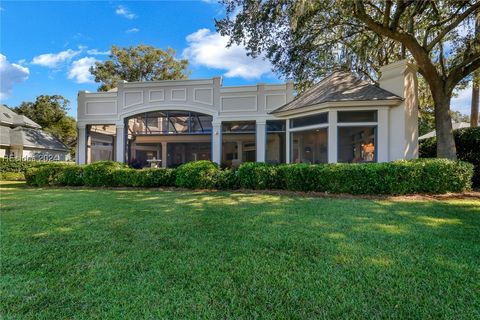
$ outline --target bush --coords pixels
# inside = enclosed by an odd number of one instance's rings
[[[217,164],[210,161],[202,160],[203,161],[190,162],[182,165],[176,169],[176,186],[181,187],[195,189],[210,189],[214,188],[216,184],[216,180],[219,175],[220,170]]]
[[[37,161],[24,161],[16,159],[4,158],[0,158],[0,171],[1,173],[10,172],[18,172],[25,173],[25,171],[29,168],[39,164],[39,162]]]
[[[474,165],[474,172],[472,182],[474,187],[480,187],[480,126],[475,128],[465,128],[454,130],[454,137],[457,149],[457,158],[460,160],[469,162]],[[436,138],[435,137],[424,140],[421,140],[419,145],[420,158],[431,158],[436,156]]]
[[[73,165],[69,166],[65,166],[61,172],[59,172],[56,180],[56,184],[64,186],[81,186],[85,184],[84,177],[84,167],[82,166]]]
[[[20,181],[25,180],[25,176],[23,172],[0,172],[0,180],[3,181]]]
[[[173,169],[162,168],[136,169],[130,169],[121,169],[113,171],[113,186],[134,187],[160,187],[175,186],[175,170]]]
[[[54,163],[47,163],[26,169],[25,177],[27,184],[38,187],[49,186],[58,184],[58,178],[62,173],[69,165]]]
[[[462,192],[471,189],[472,165],[461,161],[452,161],[444,159],[421,159],[423,160],[400,161],[388,163],[342,164],[324,164],[318,165],[298,164],[286,165],[281,168],[285,181],[286,189],[297,191],[311,191],[335,193],[364,194],[396,194]]]
[[[162,187],[175,186],[176,174],[176,170],[167,168],[153,168],[149,169],[136,170],[139,172],[138,178],[140,185],[144,187]]]
[[[114,171],[121,169],[126,168],[126,164],[117,162],[107,161],[100,161],[85,166],[83,171],[85,176],[83,177],[85,185],[90,186],[98,187],[103,186],[116,186],[113,176]]]
[[[261,163],[245,163],[237,171],[229,170],[220,170],[215,163],[208,161],[189,162],[176,169],[143,169],[139,170],[127,168],[123,164],[111,162],[103,162],[82,166],[74,166],[62,164],[44,164],[28,169],[25,176],[28,184],[35,186],[62,185],[73,186],[77,185],[100,186],[150,187],[173,186],[196,189],[236,189],[240,187],[252,189],[283,189],[295,191],[307,191],[356,194],[399,194],[461,192],[471,189],[471,178],[473,174],[473,165],[466,162],[443,159],[420,159],[407,161],[399,161],[388,163],[343,164],[324,164],[314,165],[304,164],[272,165]]]
[[[220,171],[219,171],[217,176],[215,180],[215,187],[216,189],[225,190],[234,190],[239,188],[238,178],[237,174],[238,172],[231,169],[225,169]]]
[[[238,183],[241,188],[252,189],[281,189],[284,187],[284,183],[282,174],[279,174],[279,167],[271,164],[254,162],[248,162],[242,164],[239,168],[237,175]]]

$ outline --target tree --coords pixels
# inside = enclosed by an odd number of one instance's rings
[[[474,73],[472,81],[472,95],[471,110],[470,121],[471,127],[478,127],[479,117],[479,110],[480,88],[480,71],[478,70]]]
[[[473,31],[473,16],[480,11],[480,2],[451,0],[437,1],[394,0],[316,1],[273,0],[261,1],[224,0],[227,14],[226,18],[216,22],[217,29],[224,35],[230,36],[231,43],[243,43],[251,55],[256,56],[263,52],[278,71],[298,81],[315,79],[334,67],[343,67],[351,65],[354,71],[360,71],[367,75],[375,74],[380,66],[407,57],[413,58],[429,88],[434,102],[435,124],[438,139],[437,152],[438,157],[456,158],[450,113],[450,100],[455,87],[480,66],[480,36]]]
[[[480,87],[480,70],[476,70],[473,74],[472,79],[472,91],[471,112],[470,119],[471,127],[477,127],[479,119]],[[475,32],[476,34],[480,33],[480,12],[478,12],[476,16],[475,23]]]
[[[18,107],[13,109],[13,111],[19,114],[24,115],[40,125],[42,129],[56,136],[61,141],[70,148],[70,153],[73,155],[75,151],[76,140],[77,136],[76,121],[74,118],[67,115],[70,102],[61,95],[41,95],[37,97],[35,102],[22,102]]]
[[[97,62],[89,70],[91,74],[95,76],[95,81],[102,83],[97,91],[107,91],[116,87],[118,81],[122,80],[131,81],[173,80],[188,78],[187,73],[188,60],[182,59],[178,61],[175,57],[175,50],[169,48],[165,51],[151,46],[144,45],[140,45],[136,47],[121,48],[117,46],[112,46],[109,60],[102,62]]]

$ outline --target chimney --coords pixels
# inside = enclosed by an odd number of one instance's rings
[[[390,108],[389,113],[389,143],[390,147],[389,154],[389,160],[392,161],[399,159],[407,159],[418,158],[418,83],[416,74],[418,68],[413,64],[406,60],[403,60],[384,66],[380,68],[381,75],[379,81],[379,86],[384,89],[401,97],[404,99],[400,105]],[[399,146],[394,148],[392,146]]]

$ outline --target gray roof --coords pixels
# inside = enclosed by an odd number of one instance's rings
[[[0,145],[5,146],[10,146],[10,134],[11,130],[10,127],[6,126],[0,126]]]
[[[30,119],[23,115],[20,115],[16,113],[4,105],[0,105],[0,124],[7,125],[11,126],[12,127],[20,126],[34,128],[41,128],[41,126]]]
[[[402,100],[402,98],[367,81],[356,78],[352,73],[338,71],[333,73],[325,78],[317,84],[304,92],[298,96],[292,101],[282,106],[271,112],[273,114],[282,112],[291,111],[303,108],[328,102],[357,101],[384,100]]]
[[[22,145],[23,147],[49,150],[68,151],[68,147],[64,145],[61,141],[52,134],[39,129],[22,127],[17,127],[10,130],[10,141],[11,145]]]
[[[463,128],[470,128],[470,123],[465,122],[453,123],[452,121],[452,129],[455,130]],[[422,140],[434,137],[436,137],[436,130],[434,130],[432,131],[419,137],[418,140]]]

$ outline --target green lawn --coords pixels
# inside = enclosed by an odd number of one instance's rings
[[[2,319],[53,319],[64,318],[133,319],[148,318],[271,319],[356,318],[361,319],[388,318],[475,319],[480,317],[480,200],[419,201],[317,198],[220,192],[183,192],[143,190],[35,189],[12,183],[2,183],[1,188],[1,269],[0,302]]]

